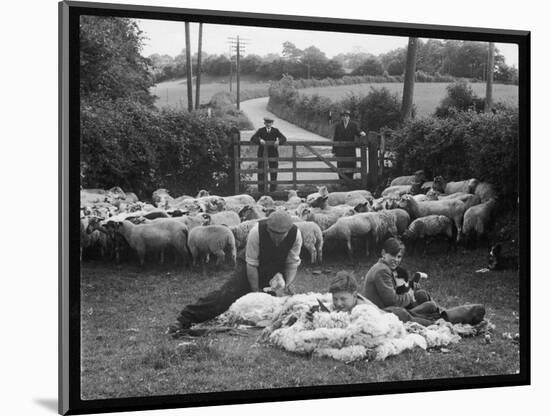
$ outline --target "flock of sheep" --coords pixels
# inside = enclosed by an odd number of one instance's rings
[[[81,189],[80,239],[81,259],[83,251],[95,248],[101,256],[115,258],[119,263],[123,249],[135,252],[143,266],[146,256],[158,256],[160,263],[164,263],[166,253],[170,252],[177,262],[199,264],[208,262],[213,255],[218,266],[228,255],[234,265],[238,250],[245,248],[248,233],[257,222],[276,210],[285,210],[291,215],[302,235],[304,249],[308,252],[311,263],[322,263],[324,244],[334,240],[344,240],[351,261],[356,257],[354,239],[362,239],[365,243],[367,256],[389,236],[399,236],[409,245],[425,244],[427,240],[440,236],[446,239],[451,247],[462,240],[468,241],[485,237],[496,202],[496,195],[491,185],[472,179],[448,183],[441,177],[435,177],[433,182],[425,182],[423,172],[419,171],[414,175],[395,178],[376,200],[368,190],[357,190],[345,192],[330,192],[323,186],[305,198],[300,198],[294,190],[289,191],[287,201],[274,200],[269,196],[262,196],[257,200],[246,194],[224,197],[212,195],[202,189],[196,197],[184,195],[174,199],[165,188],[154,191],[151,203],[139,201],[135,194],[116,187],[109,190],[93,189]]]

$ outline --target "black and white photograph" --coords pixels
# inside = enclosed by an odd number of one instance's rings
[[[69,2],[60,4],[61,232],[60,285],[61,338],[60,412],[91,412],[186,407],[530,384],[529,148],[530,39],[528,30],[425,26],[324,18]]]

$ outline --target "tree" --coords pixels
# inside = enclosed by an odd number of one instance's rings
[[[493,91],[493,86],[494,64],[494,43],[490,41],[488,50],[487,69],[486,95],[485,102],[485,112],[491,111],[493,103],[492,93]]]
[[[324,78],[326,75],[326,69],[325,67],[329,61],[324,52],[314,46],[310,46],[303,50],[303,54],[301,60],[303,65],[307,66],[310,77]]]
[[[409,38],[407,53],[407,58],[405,72],[405,77],[403,91],[403,96],[401,114],[402,120],[404,121],[411,118],[413,104],[414,86],[416,67],[416,61],[418,38]]]
[[[388,74],[394,76],[398,75],[402,75],[404,73],[405,67],[403,63],[397,60],[392,60],[387,67]]]
[[[151,61],[140,54],[143,42],[143,36],[134,20],[126,18],[91,16],[82,15],[80,19],[80,92],[83,99],[93,95],[112,100],[120,98],[131,98],[147,105],[154,105],[154,96],[149,92],[149,88],[154,85],[153,77],[150,71],[152,67]]]
[[[299,61],[302,57],[304,52],[295,46],[292,42],[286,40],[283,44],[283,49],[282,53],[284,58],[290,61],[294,61],[295,62]]]
[[[352,73],[354,75],[383,75],[384,69],[379,59],[375,57],[369,57],[358,66]]]

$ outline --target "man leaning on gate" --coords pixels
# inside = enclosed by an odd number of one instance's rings
[[[279,158],[278,146],[285,143],[287,139],[277,128],[273,127],[273,119],[265,117],[264,120],[264,126],[256,131],[250,140],[251,143],[259,145],[257,156],[259,158],[258,165],[258,187],[261,191],[261,185],[264,183],[265,177],[263,170],[264,166],[263,156],[264,146],[268,141],[274,144],[267,147],[267,152],[268,158]],[[276,191],[277,171],[269,173],[271,182],[269,191],[272,192]],[[268,162],[269,169],[278,169],[278,160]]]
[[[357,137],[366,135],[364,131],[360,131],[358,125],[350,120],[351,114],[348,110],[341,111],[341,120],[335,127],[333,141],[338,142],[349,142],[353,143]],[[356,148],[354,147],[333,146],[333,153],[337,159],[344,157],[356,157]],[[337,160],[337,167],[341,169],[344,168],[356,168],[356,161],[345,161]],[[353,172],[346,172],[342,174],[352,181],[353,178]]]

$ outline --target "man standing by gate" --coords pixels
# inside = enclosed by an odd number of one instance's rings
[[[261,191],[265,178],[263,170],[264,168],[263,154],[265,142],[270,142],[274,144],[267,147],[267,154],[268,158],[279,158],[278,146],[285,143],[287,139],[278,129],[273,127],[273,119],[269,118],[264,118],[264,127],[257,130],[255,134],[251,137],[250,142],[259,145],[257,155],[259,159],[258,164],[258,190]],[[270,172],[270,178],[271,182],[269,191],[273,193],[276,189],[277,172]],[[268,162],[269,169],[278,169],[278,160]]]
[[[364,131],[360,131],[358,125],[354,122],[350,121],[350,111],[346,110],[341,112],[341,120],[335,127],[333,141],[342,142],[354,142],[357,137],[366,135]],[[336,158],[345,157],[356,157],[356,147],[345,147],[333,146],[333,153]],[[356,161],[343,161],[337,160],[337,168],[356,168]],[[353,179],[353,172],[347,172],[342,174],[351,180]]]

